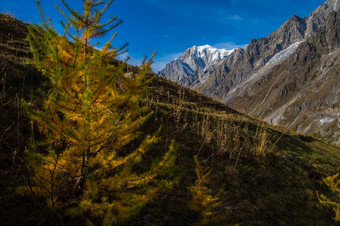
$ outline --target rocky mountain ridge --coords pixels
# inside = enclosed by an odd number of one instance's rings
[[[315,133],[319,136],[326,138],[330,141],[336,143],[340,143],[340,77],[340,10],[336,13],[331,14],[325,22],[323,27],[301,44],[297,50],[288,58],[281,63],[266,72],[255,81],[246,83],[248,91],[239,92],[231,102],[231,106],[248,114],[255,117],[261,116],[266,121],[276,125],[283,125],[288,128],[304,133]]]
[[[244,82],[269,62],[277,54],[288,49],[291,45],[300,43],[313,34],[320,28],[330,14],[334,11],[340,9],[340,4],[339,0],[328,0],[311,13],[309,17],[304,18],[294,15],[275,31],[265,38],[254,39],[244,48],[235,49],[210,70],[201,72],[202,67],[195,66],[191,63],[189,67],[178,62],[178,59],[169,63],[159,74],[184,86],[190,87],[205,94],[219,98],[228,104],[228,100],[224,100],[230,89],[239,84]],[[180,58],[187,58],[189,48]],[[286,58],[292,53],[290,50],[290,54],[282,55]],[[229,79],[224,79],[228,74]],[[187,72],[183,75],[182,71]]]
[[[265,38],[254,39],[245,47],[244,52],[240,57],[228,56],[234,60],[226,60],[221,64],[225,64],[217,70],[204,76],[208,78],[204,82],[195,87],[196,90],[210,96],[213,96],[221,100],[225,103],[230,104],[230,98],[228,93],[234,88],[245,82],[258,72],[273,58],[283,51],[285,51],[294,44],[297,45],[302,42],[308,37],[312,36],[323,24],[328,16],[335,10],[340,9],[339,1],[335,0],[328,0],[311,13],[309,17],[304,18],[294,15],[275,31]],[[291,55],[287,54],[285,58],[289,57]],[[291,53],[292,55],[292,51],[287,51]],[[263,69],[268,70],[268,68]]]

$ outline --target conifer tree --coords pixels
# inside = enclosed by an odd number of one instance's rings
[[[125,64],[114,59],[125,50],[125,45],[118,49],[110,46],[116,35],[116,32],[101,50],[96,50],[97,39],[117,27],[122,21],[115,17],[105,23],[101,23],[102,16],[113,1],[83,0],[82,14],[68,6],[65,0],[61,0],[67,11],[57,7],[65,18],[63,35],[59,35],[53,27],[49,19],[45,19],[37,0],[38,7],[44,24],[43,28],[35,25],[30,28],[29,41],[37,68],[49,79],[51,88],[47,94],[41,108],[33,107],[26,104],[29,115],[44,134],[44,140],[40,144],[46,151],[28,151],[28,165],[32,173],[30,191],[36,195],[45,197],[53,213],[67,209],[68,214],[81,216],[85,214],[102,219],[105,224],[124,220],[137,213],[140,208],[155,195],[162,185],[172,185],[171,181],[166,180],[165,172],[171,173],[175,159],[174,143],[170,146],[169,151],[159,160],[153,163],[150,169],[137,174],[133,167],[142,160],[143,155],[160,139],[158,131],[141,139],[139,130],[143,123],[151,117],[152,113],[147,107],[140,105],[147,90],[148,78],[152,57],[149,62],[144,61],[133,77],[124,71]],[[135,150],[129,152],[125,147],[136,139],[142,140]]]
[[[199,163],[197,156],[195,154],[194,158],[196,165],[195,169],[197,178],[195,182],[195,185],[190,187],[189,189],[192,195],[192,199],[189,203],[189,208],[198,213],[200,218],[198,225],[217,224],[221,221],[225,219],[225,213],[222,211],[218,211],[221,207],[222,203],[218,194],[214,195],[212,190],[208,187],[211,183],[209,177],[211,170],[208,168],[204,169]]]
[[[323,179],[324,182],[332,192],[334,195],[335,196],[331,199],[321,194],[322,195],[318,195],[319,202],[324,205],[328,206],[332,206],[335,213],[335,217],[334,220],[336,221],[340,221],[340,185],[339,172],[338,174],[324,178]]]

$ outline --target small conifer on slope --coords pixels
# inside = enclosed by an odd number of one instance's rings
[[[219,224],[224,221],[225,221],[227,213],[223,208],[222,204],[223,200],[220,199],[219,194],[214,194],[212,190],[208,187],[211,183],[209,176],[211,172],[211,169],[202,167],[199,162],[197,155],[195,155],[194,158],[196,166],[195,170],[197,178],[194,185],[188,188],[192,195],[192,199],[189,203],[189,208],[199,214],[199,221],[196,225],[215,225]]]
[[[83,0],[83,14],[71,8],[65,1],[61,0],[67,10],[67,14],[57,7],[67,20],[67,23],[62,23],[65,34],[59,35],[48,20],[46,20],[37,2],[45,27],[31,26],[28,39],[33,53],[36,67],[49,79],[51,87],[39,109],[26,105],[30,118],[37,124],[44,135],[44,140],[40,143],[41,147],[46,147],[44,151],[28,151],[27,164],[31,171],[31,183],[28,190],[35,195],[45,197],[53,213],[66,212],[73,216],[89,215],[93,218],[102,219],[105,224],[125,220],[135,213],[156,194],[162,185],[170,186],[173,182],[165,179],[171,174],[175,159],[175,149],[173,143],[165,155],[151,166],[149,170],[136,173],[133,167],[142,160],[143,155],[159,140],[159,131],[142,139],[139,146],[133,151],[124,152],[126,146],[140,137],[139,127],[153,114],[147,107],[141,106],[141,101],[145,94],[148,81],[146,76],[150,69],[152,59],[148,62],[144,61],[140,69],[132,78],[125,73],[123,63],[117,65],[113,60],[125,47],[117,49],[110,46],[116,34],[99,50],[95,50],[95,40],[118,26],[122,21],[115,17],[105,23],[100,23],[100,19],[113,0],[107,2],[92,0]]]
[[[318,198],[320,203],[324,205],[333,207],[334,213],[335,211],[335,216],[334,220],[336,221],[340,221],[340,185],[339,172],[338,174],[324,178],[323,179],[324,183],[326,184],[333,194],[334,197],[330,199],[324,195],[323,194],[319,195],[318,193]]]

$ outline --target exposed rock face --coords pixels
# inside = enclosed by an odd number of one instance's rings
[[[261,116],[269,123],[280,125],[305,133],[316,133],[332,142],[340,144],[340,37],[340,11],[329,16],[322,28],[300,45],[296,52],[280,64],[265,72],[262,77],[247,86],[248,91],[245,92],[232,101],[231,105],[235,108],[256,117]]]
[[[254,39],[249,43],[244,50],[235,51],[227,57],[221,65],[208,75],[206,75],[207,79],[204,83],[198,84],[195,89],[205,94],[219,99],[226,103],[229,101],[228,93],[234,88],[245,82],[264,66],[272,57],[291,46],[291,45],[304,39],[304,32],[306,29],[306,25],[305,20],[297,16],[294,16],[288,20],[275,32],[271,33],[268,37],[259,39]]]
[[[327,18],[333,11],[338,11],[340,8],[340,1],[338,0],[328,0],[323,4],[318,7],[315,11],[313,11],[309,17],[305,18],[307,26],[307,28],[305,34],[307,36],[309,36],[317,31]]]

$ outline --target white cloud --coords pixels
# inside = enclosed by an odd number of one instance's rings
[[[244,44],[237,44],[233,42],[220,42],[213,45],[213,46],[217,48],[223,48],[229,50],[231,50],[239,47],[242,48],[246,45]]]
[[[243,17],[239,15],[234,15],[230,16],[231,21],[232,20],[239,21],[243,20]]]

